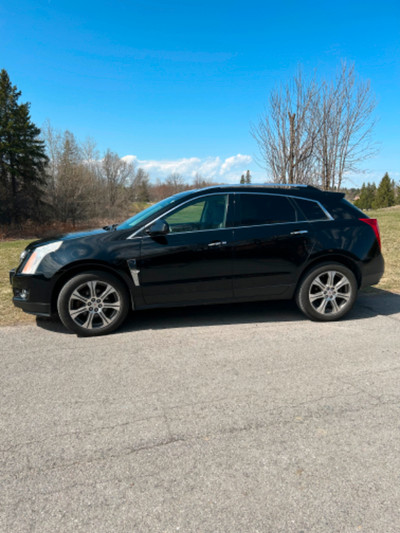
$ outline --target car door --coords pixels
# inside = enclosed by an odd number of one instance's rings
[[[232,297],[232,244],[233,230],[228,223],[231,208],[228,194],[217,193],[203,196],[185,203],[162,217],[169,226],[169,231],[166,235],[152,236],[142,232],[141,253],[137,265],[143,298],[146,305],[176,304],[221,301]]]
[[[263,193],[237,193],[235,197],[235,221],[234,240],[232,244],[234,265],[233,270],[233,284],[234,296],[238,298],[261,299],[290,296],[297,281],[299,271],[309,256],[313,245],[312,224],[302,218],[293,202],[287,196]]]

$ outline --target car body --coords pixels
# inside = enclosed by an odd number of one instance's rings
[[[14,304],[27,312],[45,316],[58,313],[66,326],[81,335],[95,335],[107,333],[120,325],[129,309],[220,303],[236,301],[296,299],[299,306],[311,319],[330,320],[341,318],[353,305],[358,289],[378,283],[384,270],[377,223],[345,200],[342,193],[322,191],[310,186],[274,185],[218,186],[180,193],[152,206],[118,226],[60,236],[31,243],[22,254],[19,266],[10,273]]]

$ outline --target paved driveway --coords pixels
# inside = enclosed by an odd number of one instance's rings
[[[196,533],[245,532],[365,532],[387,533],[400,531],[400,296],[383,293],[362,295],[348,320],[328,325],[306,321],[292,304],[254,304],[138,313],[115,335],[90,340],[67,334],[60,326],[41,321],[39,325],[0,329],[0,443],[1,453],[0,530],[6,532],[111,532],[192,532]]]

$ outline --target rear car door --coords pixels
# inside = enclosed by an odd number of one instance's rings
[[[238,298],[261,299],[291,297],[300,271],[310,255],[313,246],[312,223],[306,220],[297,207],[294,201],[285,195],[249,192],[235,194],[235,225],[233,247],[234,264],[233,269],[233,286],[234,296]]]
[[[143,230],[140,259],[137,264],[143,298],[146,305],[154,305],[222,301],[233,296],[232,279],[232,249],[233,229],[229,223],[231,217],[232,207],[229,193],[216,193],[206,195],[187,202],[161,217],[169,224],[169,234],[157,237],[147,235]]]

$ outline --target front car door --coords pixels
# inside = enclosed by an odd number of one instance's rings
[[[169,233],[161,236],[151,236],[146,233],[146,227],[141,233],[141,253],[137,264],[138,276],[145,305],[162,305],[222,301],[233,296],[232,281],[232,247],[233,230],[229,221],[232,217],[232,208],[231,195],[224,193],[212,193],[188,201],[173,209],[162,217],[169,226]]]

